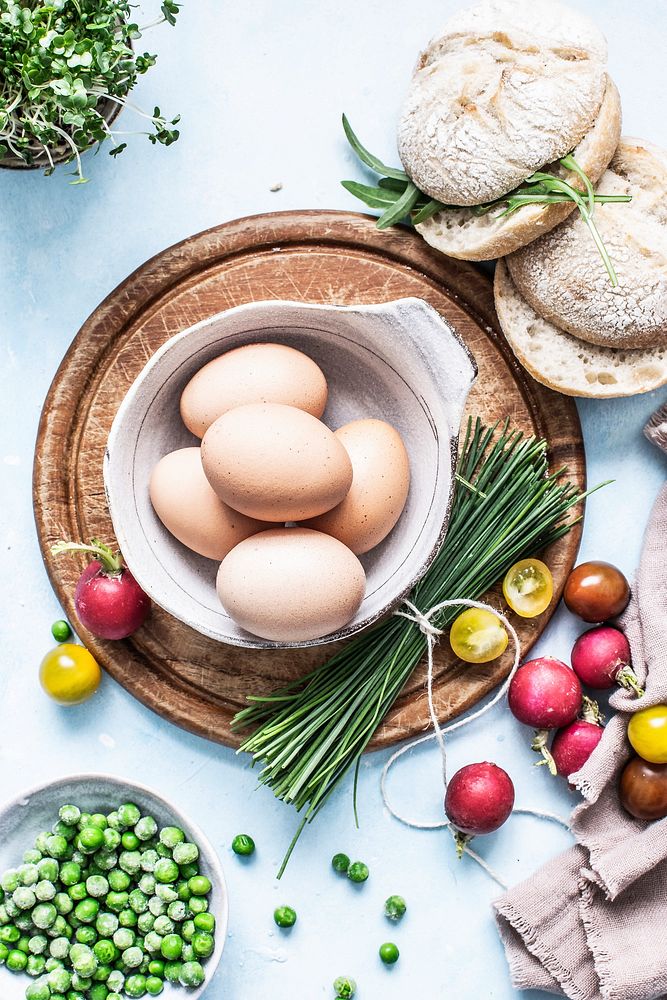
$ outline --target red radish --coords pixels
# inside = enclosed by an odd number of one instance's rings
[[[122,557],[119,552],[115,553],[97,539],[93,539],[90,545],[68,542],[59,542],[50,549],[55,556],[65,552],[89,552],[98,557],[85,568],[78,581],[75,592],[75,606],[80,623],[95,636],[105,639],[116,640],[128,637],[144,623],[151,609],[151,600],[139,586],[129,570],[124,566]]]
[[[582,691],[580,682],[574,671],[561,661],[550,657],[541,657],[524,663],[518,670],[511,681],[508,693],[509,708],[518,720],[539,730],[557,728],[567,725],[576,718],[582,706]]]
[[[461,833],[470,836],[490,833],[498,829],[507,820],[513,809],[515,795],[513,784],[509,776],[503,769],[492,763],[482,762],[465,766],[455,773],[447,785],[445,800],[445,812],[453,827]]]
[[[582,719],[578,719],[558,731],[554,737],[550,751],[556,774],[568,778],[583,767],[602,737],[603,728],[599,725]]]
[[[604,690],[614,687],[617,683],[634,691],[640,697],[644,692],[630,666],[631,660],[630,646],[626,637],[619,629],[608,625],[602,625],[584,632],[576,641],[572,650],[571,659],[573,669],[583,684],[593,689]]]

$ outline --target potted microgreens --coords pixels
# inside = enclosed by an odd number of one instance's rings
[[[172,0],[163,0],[160,18],[142,28],[132,18],[132,6],[125,0],[52,0],[48,2],[0,0],[0,166],[19,168],[43,167],[48,175],[57,163],[76,161],[76,183],[84,183],[80,153],[109,139],[111,156],[119,154],[126,146],[110,128],[121,108],[130,107],[150,124],[146,135],[151,142],[169,145],[178,138],[177,118],[167,121],[157,106],[149,115],[129,103],[127,96],[140,76],[156,63],[156,56],[147,52],[139,54],[132,48],[146,28],[166,21],[173,25],[180,5]]]

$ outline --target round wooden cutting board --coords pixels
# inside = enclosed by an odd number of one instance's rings
[[[50,556],[49,546],[58,539],[113,539],[103,488],[102,467],[107,435],[120,402],[148,359],[172,335],[217,312],[250,301],[277,299],[344,304],[381,302],[408,296],[422,297],[444,315],[474,353],[480,374],[468,402],[468,412],[489,421],[507,418],[527,432],[548,438],[552,467],[569,466],[569,478],[583,490],[586,465],[575,403],[538,385],[520,367],[500,333],[494,310],[491,281],[469,264],[444,257],[405,228],[380,233],[368,216],[328,211],[305,211],[243,218],[192,237],[152,258],[109,295],[78,332],[54,379],[42,412],[34,468],[34,509],[40,541],[49,577],[69,618],[76,623],[72,594],[85,559]],[[266,693],[325,661],[335,651],[332,644],[311,649],[255,651],[221,645],[202,636],[155,607],[149,622],[127,641],[104,642],[80,630],[81,638],[108,672],[146,705],[173,722],[210,739],[235,747],[240,741],[229,725],[249,694]],[[443,721],[470,707],[508,674],[511,656],[486,666],[469,667],[453,659],[445,641],[436,650],[436,704]],[[429,725],[422,669],[418,669],[378,733],[372,747],[390,744],[424,730]],[[545,628],[579,549],[579,525],[546,554],[555,578],[555,599],[548,612],[535,621],[515,619],[525,654]]]

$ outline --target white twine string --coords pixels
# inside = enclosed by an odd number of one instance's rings
[[[384,805],[395,819],[409,827],[422,830],[434,830],[453,827],[448,818],[437,822],[424,822],[402,815],[390,802],[387,786],[389,772],[399,759],[420,745],[435,739],[440,749],[442,777],[445,792],[447,788],[447,754],[445,736],[450,733],[477,720],[503,699],[519,666],[520,660],[520,642],[515,629],[506,616],[489,605],[482,602],[464,599],[442,601],[423,614],[409,599],[403,602],[408,611],[398,610],[393,613],[417,625],[427,639],[427,691],[429,712],[433,731],[412,741],[393,753],[384,766],[381,777],[381,791]],[[440,724],[435,707],[433,693],[434,667],[434,648],[444,631],[433,624],[432,620],[442,609],[461,606],[489,611],[503,623],[514,644],[514,660],[509,675],[490,701],[474,712],[443,728]],[[514,808],[513,813],[533,816],[557,823],[569,830],[569,823],[561,817],[553,813],[525,808]],[[504,889],[508,886],[501,878],[467,843],[461,848]]]

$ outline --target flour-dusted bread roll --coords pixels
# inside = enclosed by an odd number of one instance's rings
[[[595,211],[596,223],[618,276],[618,287],[613,286],[583,219],[577,212],[556,229],[507,258],[507,266],[516,289],[537,313],[563,330],[593,344],[608,347],[632,349],[667,345],[667,152],[640,140],[624,137],[597,188],[599,193],[611,195],[632,195],[632,201],[626,204],[598,204]]]
[[[447,205],[472,206],[495,200],[519,185],[529,174],[571,152],[594,126],[605,94],[607,50],[605,38],[589,18],[552,0],[489,0],[454,16],[419,58],[399,125],[397,146],[406,171],[420,190]]]
[[[598,398],[634,395],[657,388],[667,383],[667,346],[631,350],[605,347],[591,344],[567,333],[538,314],[521,295],[512,280],[506,262],[502,260],[497,263],[494,286],[495,304],[502,330],[518,359],[531,375],[543,384],[567,395]]]
[[[502,217],[503,206],[479,216],[470,208],[446,208],[416,227],[421,236],[432,246],[448,256],[469,260],[487,260],[502,257],[528,244],[564,221],[575,209],[574,202],[567,202],[552,204],[526,204],[509,216]],[[612,157],[619,141],[621,130],[621,106],[618,91],[612,80],[607,76],[605,95],[595,124],[573,151],[578,163],[594,183],[599,179]],[[558,165],[544,167],[551,172],[556,173],[575,187],[581,189],[581,180]]]

